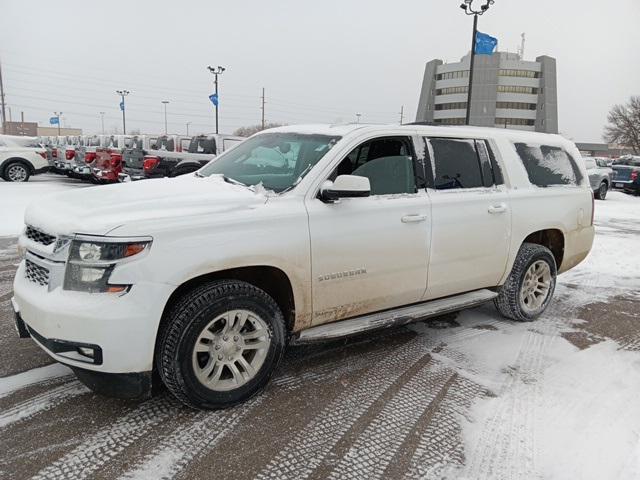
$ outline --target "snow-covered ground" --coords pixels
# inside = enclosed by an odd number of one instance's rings
[[[88,186],[89,184],[58,175],[52,174],[43,174],[32,176],[27,183],[13,183],[0,180],[0,237],[5,236],[17,236],[24,227],[23,219],[25,211],[29,203],[37,199],[40,200],[48,195],[70,189]]]

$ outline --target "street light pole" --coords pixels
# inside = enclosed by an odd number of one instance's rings
[[[186,122],[186,134],[188,137],[189,133],[189,125],[193,122]]]
[[[354,114],[356,115],[356,123],[358,124],[360,123],[360,119],[362,115],[363,114],[358,113]]]
[[[125,106],[125,96],[129,95],[131,92],[127,90],[117,90],[116,92],[119,96],[120,94],[121,100],[120,107],[122,111],[123,123],[123,134],[126,135],[126,127]]]
[[[99,112],[101,117],[101,122],[102,134],[104,135],[105,132],[104,127],[104,118],[105,112]]]
[[[166,100],[161,101],[161,102],[164,106],[164,114],[165,132],[165,136],[167,133],[167,129],[168,131],[167,124],[167,104],[170,102]]]
[[[217,134],[219,133],[218,118],[219,112],[218,106],[219,102],[218,93],[218,76],[222,74],[226,69],[225,67],[219,66],[215,68],[208,66],[207,68],[214,76],[215,89],[214,93],[215,95],[216,101],[214,105],[215,109],[215,121],[216,125],[215,132]]]
[[[57,120],[58,136],[60,136],[61,132],[60,118],[63,112],[54,112],[54,115],[56,115]]]
[[[494,4],[496,0],[485,0],[485,4],[481,5],[480,10],[474,10],[472,6],[473,0],[463,0],[463,3],[459,7],[464,10],[466,15],[474,15],[472,38],[472,43],[470,57],[469,82],[468,89],[467,102],[466,117],[465,124],[470,125],[470,118],[472,94],[473,78],[475,60],[475,56],[477,32],[478,16],[483,15],[488,10],[490,6]]]

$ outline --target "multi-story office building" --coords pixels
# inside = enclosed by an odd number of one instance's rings
[[[535,61],[523,61],[517,53],[497,52],[491,55],[476,55],[473,82],[470,116],[470,125],[491,126],[554,133],[558,133],[556,72],[556,63],[554,58],[547,56],[538,56]],[[469,75],[470,53],[459,62],[446,64],[441,60],[435,59],[427,62],[415,121],[446,125],[464,125],[466,116]]]

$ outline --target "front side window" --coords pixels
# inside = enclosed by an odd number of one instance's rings
[[[543,187],[558,185],[578,185],[582,183],[583,177],[573,157],[560,147],[545,145],[541,145],[521,143],[515,143],[514,145],[519,156],[527,172],[531,184]]]
[[[267,189],[279,192],[292,188],[314,167],[335,144],[341,138],[336,136],[313,134],[303,134],[290,132],[257,134],[222,154],[215,160],[199,171],[199,175],[206,176],[219,174],[246,185],[254,185],[261,184]]]
[[[411,193],[416,193],[416,178],[413,159],[411,138],[406,137],[386,137],[368,141],[358,146],[347,155],[329,178],[334,179],[339,175],[353,175],[366,177],[370,180],[371,195],[381,195]]]
[[[490,158],[485,145],[481,156],[480,156],[474,139],[430,138],[429,142],[431,146],[434,181],[434,188],[438,190],[461,189],[488,187],[494,184]]]

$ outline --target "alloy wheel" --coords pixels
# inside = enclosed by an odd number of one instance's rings
[[[525,274],[520,292],[520,304],[524,311],[533,312],[539,310],[544,304],[549,294],[552,281],[551,271],[548,263],[542,260],[538,260],[530,265]]]

